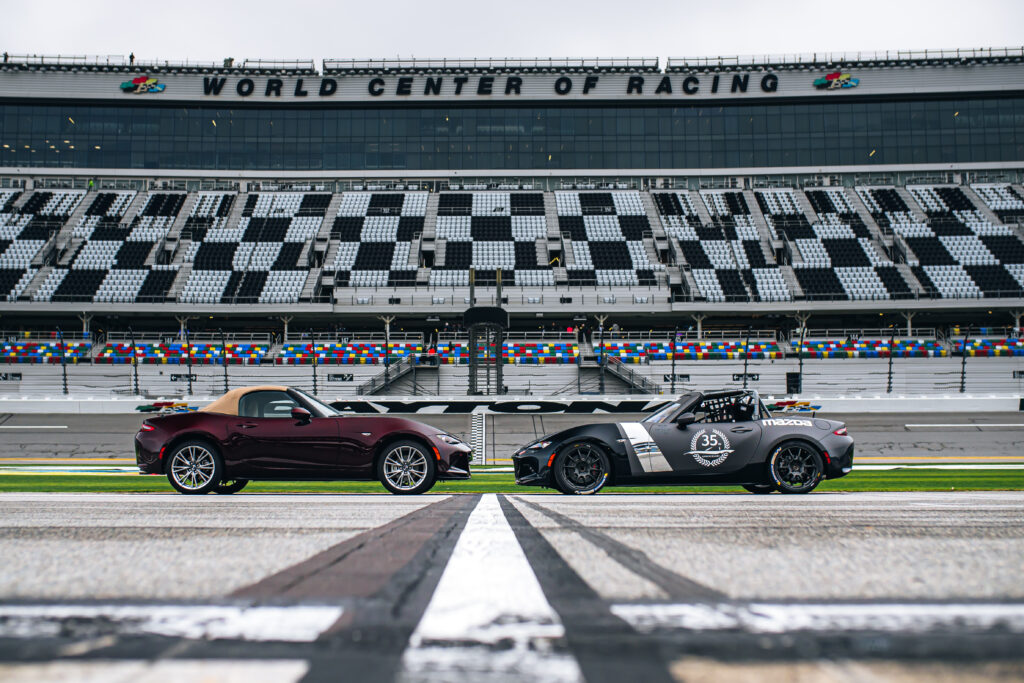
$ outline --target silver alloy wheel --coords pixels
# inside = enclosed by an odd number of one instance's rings
[[[404,491],[410,491],[421,485],[427,477],[428,467],[427,459],[423,452],[412,446],[402,445],[391,450],[385,457],[383,464],[383,473],[388,482],[397,489]]]
[[[201,489],[209,483],[215,474],[216,465],[213,454],[204,447],[197,445],[189,445],[175,453],[170,464],[171,474],[177,484],[183,488],[192,491]]]

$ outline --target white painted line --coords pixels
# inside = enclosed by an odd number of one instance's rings
[[[67,429],[68,425],[31,425],[27,426],[13,425],[0,425],[0,429]]]
[[[510,681],[582,681],[582,674],[576,661],[564,648],[564,627],[548,601],[494,494],[482,496],[457,542],[440,580],[403,656],[400,680],[413,681],[495,678]]]
[[[1000,629],[1024,634],[1024,604],[807,604],[803,605],[752,603],[747,605],[681,604],[657,605],[613,605],[611,611],[642,633],[658,629],[701,630],[742,630],[754,633],[782,633],[796,631],[852,631],[923,632],[939,629],[972,630]]]
[[[897,470],[925,470],[929,469],[948,470],[1011,470],[1024,469],[1024,463],[1014,464],[937,464],[919,464],[907,465],[903,464],[871,465],[854,465],[854,471],[874,471]]]
[[[917,424],[905,424],[904,428],[977,428],[981,429],[988,428],[1020,428],[1024,429],[1024,423],[935,423],[933,424],[919,423]]]
[[[101,620],[120,635],[149,634],[200,640],[235,640],[258,641],[312,642],[339,619],[343,611],[340,607],[309,606],[295,607],[253,607],[162,605],[0,605],[0,637],[26,638],[51,637],[59,634],[65,620]]]
[[[130,681],[134,683],[176,683],[182,681],[215,681],[219,683],[270,683],[299,681],[308,671],[308,663],[301,660],[197,660],[163,659],[158,661],[142,660],[95,660],[0,664],[0,679],[7,683],[38,683],[42,681],[77,681],[91,683],[107,681]]]

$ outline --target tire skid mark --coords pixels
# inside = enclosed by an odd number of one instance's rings
[[[547,507],[516,496],[515,500],[548,517],[562,527],[575,533],[607,553],[612,559],[630,571],[658,586],[673,600],[706,601],[715,601],[728,599],[725,594],[676,573],[654,562],[642,551],[628,546],[595,529],[584,525]]]
[[[643,637],[623,620],[612,613],[608,604],[571,568],[545,538],[515,507],[505,495],[499,495],[499,503],[540,583],[545,596],[558,615],[565,629],[565,637],[570,651],[578,662],[584,677],[589,683],[617,683],[624,680],[673,681],[658,642]]]

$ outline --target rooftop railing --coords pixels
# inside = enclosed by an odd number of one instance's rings
[[[856,52],[832,52],[765,55],[750,55],[707,57],[668,57],[665,71],[677,71],[698,68],[734,67],[824,65],[863,62],[889,62],[893,63],[1007,60],[1024,61],[1024,47],[1003,47],[999,48],[977,48],[874,51]]]
[[[415,59],[325,59],[323,63],[324,73],[379,73],[384,72],[407,73],[448,71],[452,72],[461,71],[482,72],[493,71],[512,72],[535,71],[646,71],[653,72],[659,70],[659,59],[655,57],[635,58],[530,58],[526,59],[506,58],[460,59],[437,58]]]

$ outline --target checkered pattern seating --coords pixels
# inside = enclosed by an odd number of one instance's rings
[[[0,193],[3,210],[0,214],[0,300],[14,301],[23,294],[39,269],[30,266],[50,238],[62,228],[85,194],[83,190],[40,190],[33,192],[17,211],[12,207],[20,192],[8,190]],[[54,276],[51,294],[61,282]],[[63,280],[63,271],[58,277]]]
[[[415,286],[418,255],[412,253],[412,241],[415,235],[423,233],[428,192],[390,192],[384,193],[344,192],[331,231],[331,238],[337,241],[334,257],[329,267],[335,271],[335,286],[372,287]]]
[[[633,191],[587,192],[557,191],[555,197],[560,232],[569,239],[564,248],[572,253],[572,265],[568,266],[569,285],[628,286],[632,285],[653,286],[658,284],[654,272],[664,270],[664,265],[649,258],[643,238],[651,229],[639,192]]]

